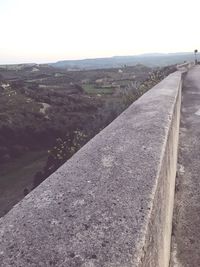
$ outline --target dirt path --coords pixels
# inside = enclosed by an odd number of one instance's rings
[[[176,267],[200,267],[200,66],[197,66],[189,71],[184,80],[182,102],[179,149],[178,164],[178,169],[176,183],[175,205],[174,210],[172,241],[172,249],[171,266]]]

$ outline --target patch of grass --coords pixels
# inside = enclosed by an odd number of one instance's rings
[[[114,88],[113,87],[101,88],[103,87],[96,88],[94,84],[86,84],[82,86],[85,92],[89,94],[112,94],[114,92]]]
[[[18,159],[14,160],[11,162],[6,164],[2,164],[0,170],[0,180],[1,190],[3,186],[4,187],[8,186],[9,184],[12,185],[13,183],[17,183],[21,180],[23,180],[28,179],[30,183],[30,179],[32,179],[35,173],[41,169],[42,169],[46,162],[47,158],[48,155],[46,151],[34,151],[36,152],[31,152],[27,153]]]
[[[127,86],[134,80],[126,79],[128,80],[124,80],[118,81],[118,84],[122,86]]]
[[[0,217],[7,213],[12,207],[24,197],[24,189],[27,188],[29,192],[33,186],[33,177],[37,171],[42,170],[46,163],[47,157],[47,151],[37,151],[33,152],[30,152],[18,159],[14,160],[11,162],[6,164],[2,164],[0,170]]]

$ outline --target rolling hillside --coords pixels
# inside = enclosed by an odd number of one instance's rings
[[[131,56],[118,56],[107,58],[96,58],[92,59],[74,60],[67,60],[59,61],[55,63],[51,63],[50,65],[54,67],[61,68],[65,68],[73,70],[86,69],[90,69],[111,68],[120,68],[126,65],[127,66],[134,66],[138,64],[142,64],[149,67],[161,67],[175,64],[182,63],[185,61],[190,61],[194,60],[194,56],[193,53],[176,53],[164,54],[158,53],[155,53],[151,54],[147,54]]]

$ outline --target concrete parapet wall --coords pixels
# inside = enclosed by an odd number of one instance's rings
[[[144,266],[167,267],[169,262],[170,241],[176,168],[179,125],[181,85],[181,73],[177,71],[158,84],[139,99],[79,151],[73,157],[19,203],[6,215],[0,219],[0,266],[5,267],[10,266],[23,267],[27,266],[98,267],[125,267]]]
[[[195,63],[193,62],[185,62],[185,63],[177,65],[177,70],[184,72],[186,72],[191,68],[195,66]]]

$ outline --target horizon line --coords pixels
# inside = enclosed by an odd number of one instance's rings
[[[98,59],[106,59],[120,57],[132,57],[145,56],[164,55],[181,54],[191,54],[195,53],[190,51],[186,52],[185,51],[181,52],[180,51],[178,52],[149,52],[137,54],[127,55],[117,55],[101,57],[85,57],[70,59],[58,59],[54,61],[55,60],[47,60],[41,61],[39,62],[38,60],[34,61],[24,61],[16,63],[0,63],[0,66],[9,65],[25,65],[30,64],[39,65],[55,63],[65,61],[80,61]]]

